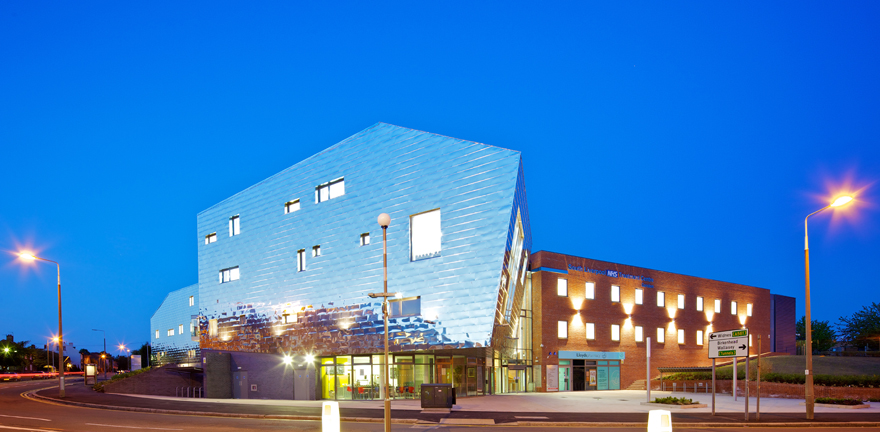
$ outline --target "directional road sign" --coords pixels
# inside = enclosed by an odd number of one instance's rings
[[[709,335],[709,358],[723,358],[746,357],[749,355],[749,345],[748,330],[733,330],[713,333]]]

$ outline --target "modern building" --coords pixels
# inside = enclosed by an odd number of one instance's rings
[[[422,383],[452,383],[459,396],[553,390],[560,373],[581,374],[584,370],[569,370],[557,353],[596,351],[618,355],[615,375],[623,386],[640,374],[632,361],[642,348],[630,333],[668,326],[674,314],[680,327],[689,341],[711,321],[719,328],[747,316],[744,323],[767,335],[774,334],[773,317],[783,317],[794,302],[777,301],[765,290],[543,252],[534,255],[521,152],[379,123],[203,211],[197,216],[198,284],[171,293],[150,321],[157,363],[196,364],[206,370],[206,392],[224,397],[302,399],[383,399],[385,335],[381,300],[369,295],[383,292],[383,231],[376,219],[383,212],[392,218],[387,230],[387,285],[396,296],[389,304],[389,390],[394,398],[416,398]],[[694,311],[635,305],[637,288],[644,303],[660,289],[671,306],[683,294],[687,310],[697,298],[737,302],[737,315],[706,319],[706,310]],[[594,293],[612,289],[607,269],[657,279],[655,284],[624,277],[617,284],[618,301],[594,299],[575,305],[572,301],[585,296],[585,283],[594,282]],[[667,340],[668,361],[697,362],[695,342],[676,346]],[[586,339],[584,322],[594,325],[595,339]],[[605,277],[568,266],[606,270]],[[563,274],[570,294],[557,295]],[[617,341],[609,338],[614,324],[618,326]],[[630,315],[638,327],[626,327]]]

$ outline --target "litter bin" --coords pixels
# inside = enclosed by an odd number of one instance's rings
[[[452,408],[455,401],[454,389],[451,384],[421,384],[421,408]]]

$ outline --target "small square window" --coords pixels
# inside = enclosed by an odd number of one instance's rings
[[[697,303],[696,310],[699,311],[703,311],[704,305],[704,301],[703,297],[699,296],[697,298]]]
[[[611,325],[611,340],[614,341],[619,341],[620,339],[620,326],[615,324]]]
[[[168,329],[167,334],[167,336],[173,336],[174,334],[174,329]]]
[[[643,327],[641,326],[635,326],[635,341],[638,342],[643,342]]]
[[[568,322],[566,321],[558,321],[558,338],[561,339],[567,339]]]
[[[219,283],[225,283],[237,280],[241,277],[240,276],[239,267],[235,267],[231,268],[225,269],[219,271]]]
[[[665,305],[665,293],[663,292],[657,292],[657,306],[660,307],[664,307]]]
[[[370,233],[364,233],[360,235],[360,246],[370,245]]]
[[[735,301],[731,301],[731,313],[732,315],[736,315],[737,313],[737,302]]]
[[[696,335],[697,345],[702,346],[703,344],[704,334],[703,330],[698,330]]]
[[[721,304],[722,304],[720,299],[715,299],[714,304],[714,313],[721,313]]]
[[[158,339],[159,339],[160,335],[160,331],[158,330],[156,330],[155,333],[155,338]]]
[[[229,220],[229,236],[231,237],[240,234],[240,218],[237,214],[236,216],[232,216]]]
[[[612,285],[611,288],[611,301],[614,302],[620,302],[620,287],[616,285]]]
[[[300,200],[298,199],[294,199],[296,200],[288,201],[284,206],[285,214],[287,214],[300,210]]]
[[[190,296],[189,299],[189,306],[194,306],[194,296]]]
[[[585,298],[588,299],[594,299],[595,293],[595,284],[592,282],[586,282],[585,285]]]
[[[178,328],[178,334],[183,334],[183,326],[181,323]]]
[[[636,289],[635,290],[635,304],[638,305],[642,305],[643,303],[643,290],[638,288]]]
[[[678,340],[678,344],[684,344],[685,342],[685,334],[683,329],[678,329],[677,332]]]
[[[312,257],[322,256],[321,255],[321,249],[320,245],[314,245],[312,249]]]
[[[750,303],[748,303],[747,306],[747,316],[750,317],[752,316],[752,306],[754,306]]]
[[[300,272],[304,271],[306,267],[306,260],[305,249],[301,249],[297,251],[297,271]]]
[[[586,323],[586,339],[589,340],[594,340],[595,338],[595,324],[593,323]]]
[[[317,186],[315,192],[315,202],[318,203],[326,201],[341,196],[345,194],[345,189],[344,178],[339,178],[334,180]]]
[[[677,305],[678,309],[684,309],[685,307],[685,295],[683,294],[679,294],[678,296],[678,300]]]
[[[660,343],[665,343],[665,332],[666,334],[665,328],[657,328],[657,342]]]
[[[216,232],[205,236],[205,243],[206,245],[217,241],[217,237]]]
[[[562,278],[558,278],[557,285],[557,295],[559,296],[566,297],[568,296],[567,283],[567,279]]]

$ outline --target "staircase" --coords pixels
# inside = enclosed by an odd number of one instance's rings
[[[646,390],[646,380],[642,379],[643,380],[637,380],[632,383],[626,390]]]

